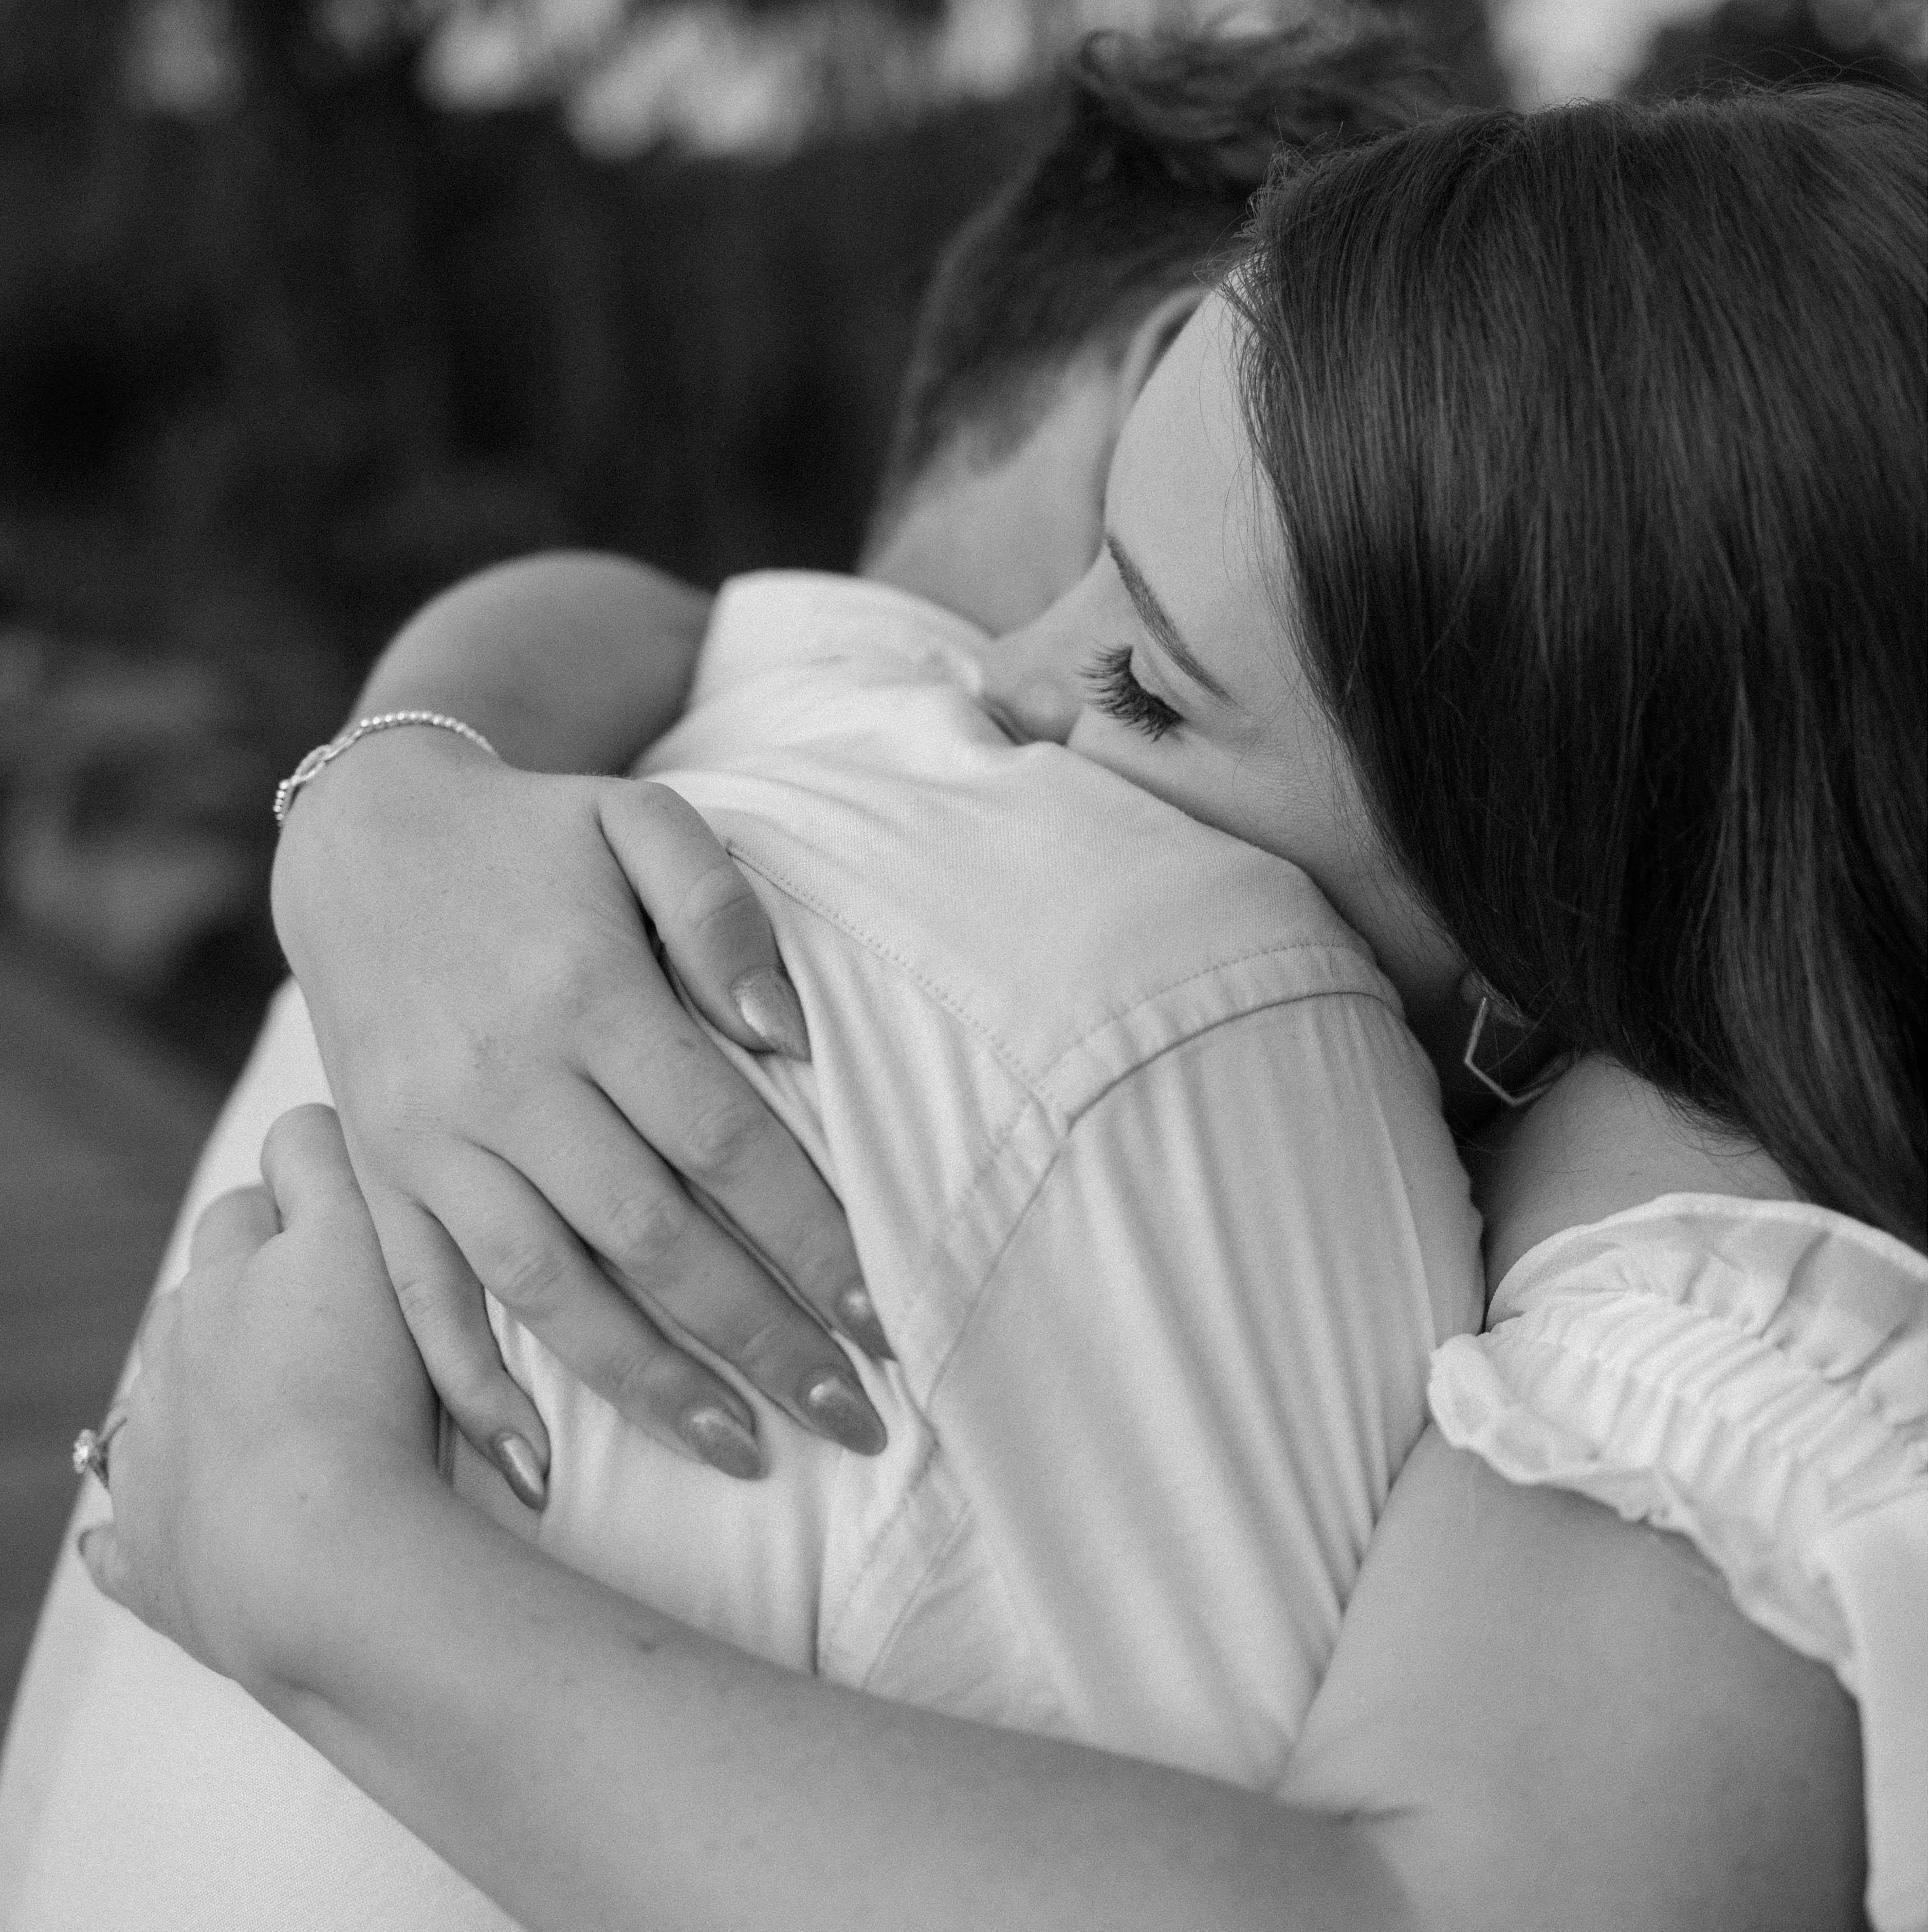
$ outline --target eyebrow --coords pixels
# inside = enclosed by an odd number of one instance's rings
[[[1222,703],[1232,704],[1232,695],[1186,644],[1161,602],[1117,536],[1110,530],[1104,535],[1105,546],[1116,565],[1126,590],[1142,622],[1183,672]]]

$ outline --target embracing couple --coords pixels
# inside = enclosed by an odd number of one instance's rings
[[[9,1927],[1105,1926],[1907,1928],[1924,1922],[1924,110],[1846,88],[1517,114],[1437,112],[1399,40],[1283,36],[1089,46],[1054,136],[954,243],[930,296],[862,575],[754,574],[709,600],[632,564],[565,555],[488,572],[432,604],[391,647],[343,738],[286,790],[276,914],[295,970],[196,1180],[187,1276],[157,1302],[94,1460],[83,1557],[56,1578],[0,1784],[0,1911]]]

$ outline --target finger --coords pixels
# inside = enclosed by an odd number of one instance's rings
[[[111,1522],[96,1525],[83,1532],[77,1540],[76,1550],[92,1581],[103,1594],[130,1609],[136,1610],[132,1572]]]
[[[264,1186],[255,1186],[233,1190],[217,1198],[199,1215],[190,1237],[190,1265],[200,1267],[226,1260],[246,1260],[280,1230],[274,1198]]]
[[[645,1016],[635,1022],[619,1021],[603,1028],[590,1066],[601,1088],[638,1136],[674,1168],[718,1216],[826,1324],[878,1360],[892,1354],[872,1304],[842,1208],[796,1141],[751,1085],[667,992],[661,998],[644,993]],[[662,1294],[680,1284],[664,1283],[624,1259],[624,1269]]]
[[[336,1114],[331,1108],[310,1103],[283,1114],[270,1128],[262,1151],[262,1171],[284,1229],[294,1232],[306,1222],[349,1222],[359,1229],[367,1226],[366,1211]]]
[[[367,1202],[397,1298],[427,1372],[450,1418],[478,1452],[497,1468],[519,1498],[532,1509],[544,1508],[550,1451],[548,1434],[534,1405],[505,1369],[487,1316],[481,1286],[445,1230],[418,1204],[388,1190],[377,1190]]]
[[[634,1424],[666,1446],[733,1476],[748,1479],[764,1473],[754,1413],[734,1389],[673,1344],[599,1269],[538,1191],[509,1163],[475,1148],[463,1172],[443,1177],[430,1207],[484,1286],[567,1367]]]
[[[132,1352],[138,1370],[140,1364],[159,1355],[180,1317],[180,1296],[176,1286],[158,1290],[151,1298],[136,1332]]]
[[[670,961],[700,1010],[728,1036],[751,1051],[776,1051],[802,1060],[810,1054],[804,1012],[781,960],[769,920],[740,871],[696,810],[668,787],[622,780],[601,790],[598,808],[605,838],[655,927]]]
[[[696,1204],[603,1095],[583,1086],[572,1090],[566,1114],[538,1137],[533,1157],[517,1163],[551,1204],[678,1337],[689,1336],[737,1369],[806,1428],[861,1454],[876,1454],[885,1446],[886,1431],[841,1350],[762,1265]],[[790,1156],[803,1161],[787,1136],[774,1129]],[[746,1092],[759,1117],[763,1108]]]

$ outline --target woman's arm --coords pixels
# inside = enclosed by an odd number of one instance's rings
[[[523,1487],[547,1460],[541,1420],[499,1361],[478,1287],[487,1286],[586,1382],[660,1441],[741,1475],[757,1471],[756,1417],[733,1387],[678,1344],[686,1334],[739,1369],[805,1426],[862,1450],[883,1432],[827,1326],[881,1352],[841,1213],[814,1168],[682,1007],[651,952],[643,910],[705,1015],[742,1046],[806,1053],[803,1022],[760,908],[700,820],[661,787],[541,774],[619,764],[673,720],[687,690],[709,599],[658,572],[619,559],[566,552],[498,566],[430,604],[391,645],[359,701],[358,716],[414,708],[454,713],[493,740],[503,760],[438,730],[387,731],[363,739],[297,796],[283,833],[273,880],[277,929],[301,986],[398,1295],[448,1411],[474,1444]],[[692,1202],[678,1177],[698,1183],[796,1294]]]
[[[113,1453],[115,1524],[85,1550],[103,1587],[256,1695],[509,1911],[532,1928],[728,1926],[746,1932],[878,1927],[1306,1927],[1799,1930],[1858,1924],[1862,1859],[1855,1718],[1832,1678],[1747,1624],[1689,1546],[1570,1497],[1513,1489],[1432,1439],[1410,1461],[1375,1544],[1281,1802],[1068,1744],[936,1717],[766,1667],[570,1574],[472,1512],[433,1479],[426,1396],[329,1116],[313,1109],[278,1126],[265,1160],[286,1232],[259,1197],[217,1204],[175,1312],[143,1342],[143,1370]]]

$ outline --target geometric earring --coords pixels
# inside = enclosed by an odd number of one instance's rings
[[[1495,1004],[1491,995],[1485,992],[1481,994],[1462,1058],[1462,1064],[1483,1086],[1510,1108],[1516,1108],[1528,1106],[1545,1094],[1567,1070],[1573,1057],[1566,1054],[1556,1054],[1535,1080],[1525,1088],[1513,1090],[1505,1088],[1478,1065],[1475,1056]]]

